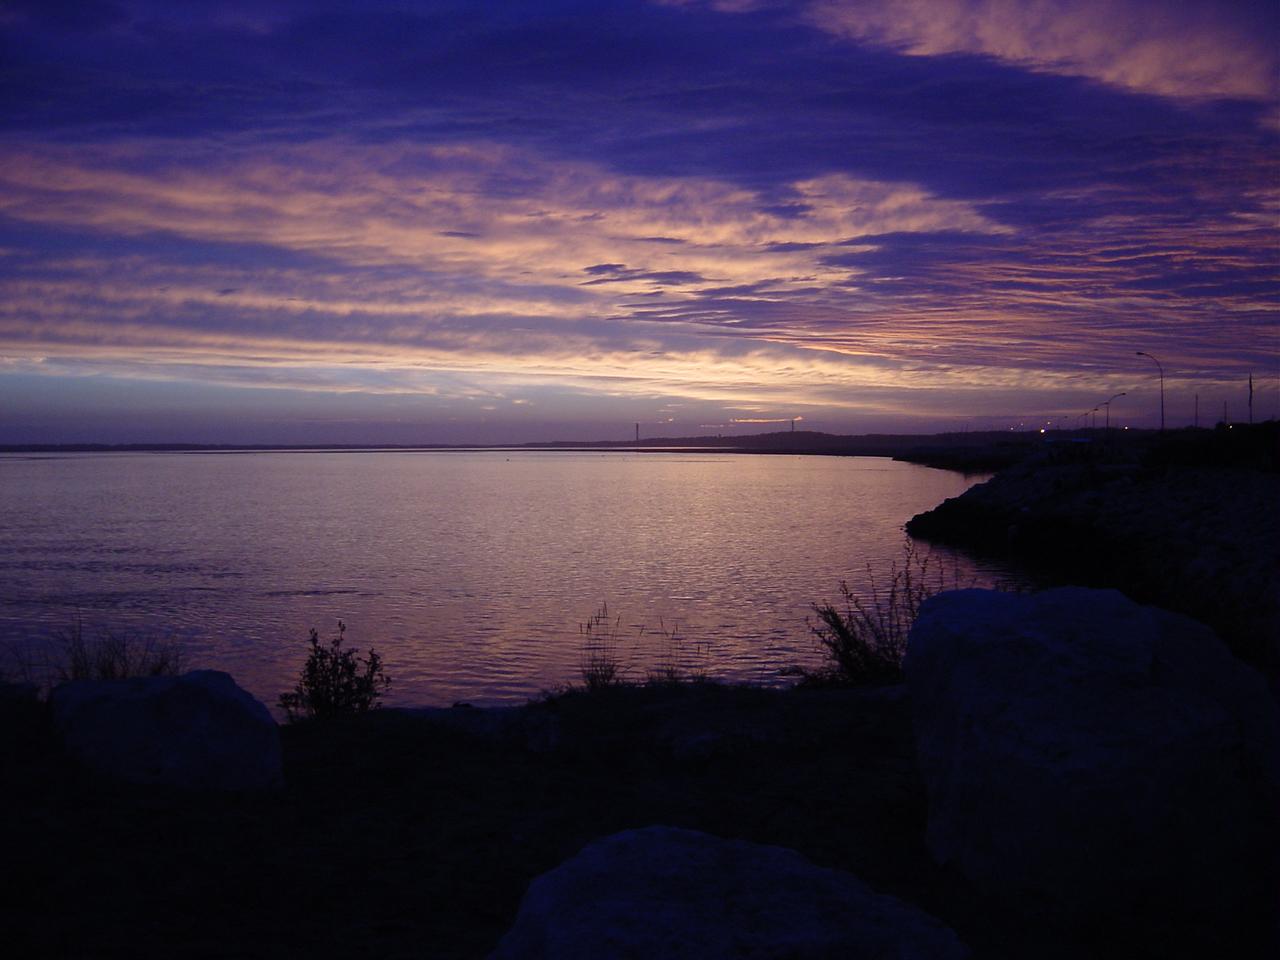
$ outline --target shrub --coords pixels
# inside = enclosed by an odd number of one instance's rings
[[[95,641],[86,637],[81,623],[78,619],[73,627],[54,636],[56,647],[52,655],[49,674],[57,682],[80,680],[112,680],[137,677],[175,676],[183,672],[184,666],[182,650],[175,642],[133,637],[127,634],[119,634],[103,629]]]
[[[840,586],[843,610],[831,603],[814,606],[817,622],[806,621],[829,660],[826,670],[805,676],[809,682],[825,682],[846,685],[880,685],[900,682],[909,632],[924,601],[947,588],[947,571],[930,553],[920,554],[912,543],[905,544],[903,561],[891,563],[888,585],[882,588],[868,563],[868,588],[862,595],[855,594],[845,581]],[[951,574],[952,587],[959,578],[953,567]]]
[[[385,674],[380,656],[370,647],[366,658],[360,659],[356,648],[343,649],[346,624],[339,620],[337,634],[326,644],[322,643],[315,628],[311,628],[308,642],[311,648],[295,689],[280,696],[279,704],[291,722],[306,718],[326,720],[363,713],[377,706],[383,692],[391,683],[391,679]]]

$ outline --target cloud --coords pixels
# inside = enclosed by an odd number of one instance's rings
[[[879,44],[919,57],[961,53],[979,54],[1040,71],[1085,76],[1126,89],[1176,98],[1220,97],[1271,100],[1277,96],[1280,55],[1274,8],[1269,15],[1261,4],[1251,14],[1248,5],[1200,2],[1172,4],[1158,0],[967,0],[819,0],[807,9],[810,21],[826,31],[858,41]]]
[[[528,153],[481,144],[438,148],[326,141],[302,147],[230,150],[203,167],[167,163],[169,144],[122,144],[84,149],[47,145],[11,151],[0,160],[0,214],[48,232],[74,231],[127,240],[127,257],[82,240],[86,254],[48,260],[7,285],[9,311],[40,310],[47,325],[92,297],[122,320],[168,315],[173,325],[225,324],[228,309],[261,329],[332,334],[395,343],[435,336],[464,322],[473,336],[484,336],[490,317],[514,347],[533,328],[568,335],[590,323],[601,336],[610,324],[622,340],[631,298],[656,293],[691,298],[729,283],[757,283],[763,275],[774,293],[849,278],[850,268],[825,264],[812,251],[869,232],[930,230],[1009,232],[965,203],[939,199],[910,184],[874,183],[839,174],[790,185],[802,212],[778,216],[759,194],[712,179],[625,177],[592,165],[555,163]],[[209,250],[214,262],[189,262]]]
[[[1274,13],[1236,4],[1155,7],[1141,2],[731,3],[607,3],[586,16],[572,4],[523,5],[290,3],[158,4],[120,0],[73,21],[35,3],[5,8],[6,83],[0,87],[0,351],[47,377],[112,375],[323,393],[431,398],[442,405],[529,388],[543,411],[606,403],[691,403],[705,422],[874,409],[930,412],[1109,387],[1142,347],[1207,381],[1272,362],[1278,290],[1275,134],[1257,124],[1274,95]]]
[[[13,353],[82,359],[121,373],[314,390],[461,396],[495,383],[634,397],[663,396],[726,404],[736,399],[850,409],[885,390],[918,397],[938,390],[1047,391],[1107,380],[1106,367],[1130,358],[1135,344],[1179,344],[1169,359],[1207,369],[1270,350],[1264,331],[1277,303],[1275,259],[1268,246],[1273,199],[1260,172],[1253,187],[1201,185],[1195,205],[1155,215],[1147,192],[1118,185],[1044,194],[1040,201],[1089,211],[1043,229],[1007,226],[974,204],[940,198],[913,184],[866,181],[841,173],[789,183],[790,205],[780,213],[770,196],[715,179],[639,177],[490,144],[433,146],[328,140],[287,148],[237,144],[198,166],[169,163],[170,145],[150,142],[75,147],[33,143],[0,159],[0,210],[28,230],[22,268],[1,279],[0,340]],[[1264,335],[1251,346],[1227,339],[1213,318],[1224,314]]]

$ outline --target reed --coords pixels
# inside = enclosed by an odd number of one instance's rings
[[[867,563],[867,586],[857,593],[843,580],[840,586],[841,602],[814,605],[815,618],[806,621],[827,659],[826,668],[803,675],[806,683],[856,686],[893,684],[903,681],[902,662],[906,652],[909,634],[924,601],[945,590],[959,588],[959,571],[953,564],[950,569],[930,552],[921,553],[912,541],[905,543],[902,559],[891,562],[887,582]]]

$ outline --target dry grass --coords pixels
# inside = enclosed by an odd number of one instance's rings
[[[867,563],[868,587],[856,594],[844,580],[840,588],[842,605],[827,603],[813,607],[817,620],[807,622],[828,660],[826,669],[805,676],[808,682],[847,685],[881,685],[902,681],[902,664],[911,628],[924,601],[938,593],[960,587],[958,570],[953,566],[949,568],[929,552],[922,553],[909,540],[904,546],[904,558],[891,564],[887,584],[877,578],[871,564]]]
[[[578,625],[581,639],[579,674],[587,691],[595,692],[620,686],[625,683],[626,670],[620,659],[621,617],[610,618],[607,604],[603,604],[585,623]]]
[[[183,650],[177,642],[116,632],[106,628],[99,629],[96,637],[89,636],[80,619],[74,625],[55,634],[45,664],[37,666],[32,672],[41,673],[50,685],[79,680],[114,680],[136,677],[176,676],[185,670]]]
[[[607,604],[603,604],[586,622],[578,625],[581,638],[579,673],[583,687],[588,693],[630,686],[657,686],[707,682],[709,678],[706,666],[709,654],[709,643],[690,644],[675,623],[669,627],[662,618],[656,631],[642,625],[636,628],[631,655],[623,659],[624,633],[621,616],[611,616]],[[636,666],[637,655],[636,646],[657,647],[660,651],[659,660],[642,671],[642,679],[632,679],[641,670]]]

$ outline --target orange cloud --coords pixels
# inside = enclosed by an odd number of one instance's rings
[[[1044,72],[1084,76],[1126,89],[1176,98],[1228,97],[1275,101],[1280,87],[1280,55],[1270,38],[1228,18],[1223,4],[1170,3],[1165,0],[1042,0],[1032,3],[1021,0],[817,0],[808,7],[807,18],[823,30],[858,41],[875,43],[918,56],[964,53],[984,55]]]

